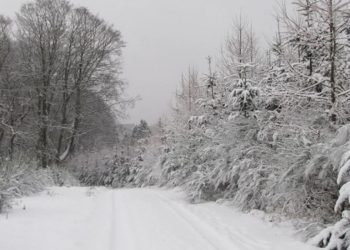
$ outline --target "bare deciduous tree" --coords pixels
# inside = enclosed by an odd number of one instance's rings
[[[69,154],[73,153],[80,134],[84,132],[81,125],[84,115],[83,107],[86,100],[85,96],[98,95],[112,111],[113,106],[122,106],[122,97],[125,83],[119,79],[121,50],[124,45],[122,41],[120,32],[100,18],[90,12],[85,8],[75,8],[64,0],[36,0],[35,2],[24,4],[17,16],[17,22],[18,26],[14,42],[18,53],[13,55],[17,64],[17,76],[20,76],[20,82],[25,83],[26,95],[31,98],[27,103],[32,113],[30,128],[36,130],[33,136],[36,141],[36,151],[41,166],[46,167],[52,160],[58,162],[65,159]],[[19,113],[29,113],[24,111]]]

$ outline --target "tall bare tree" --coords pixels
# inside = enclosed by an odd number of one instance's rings
[[[73,65],[72,76],[75,96],[74,111],[74,119],[72,127],[72,134],[67,149],[70,153],[74,151],[74,144],[77,139],[82,117],[82,104],[81,102],[84,91],[104,92],[103,91],[106,86],[102,86],[110,84],[107,88],[110,90],[116,82],[114,76],[116,63],[118,66],[118,60],[115,59],[121,55],[121,49],[124,45],[121,39],[121,34],[110,25],[106,24],[103,20],[93,15],[86,8],[79,8],[74,10],[73,17],[73,23],[77,26],[75,47],[76,59]],[[99,77],[103,77],[105,81],[102,84]]]
[[[68,14],[71,8],[70,4],[63,0],[37,0],[36,2],[25,4],[17,15],[18,23],[18,39],[20,43],[20,48],[25,51],[23,59],[28,76],[28,80],[32,85],[36,93],[36,109],[38,120],[38,128],[37,151],[42,167],[48,166],[50,155],[49,134],[51,126],[50,118],[53,102],[57,87],[61,78],[62,54],[65,40],[64,39],[66,33]]]
[[[87,8],[75,8],[64,0],[35,0],[37,1],[23,5],[17,16],[18,29],[16,39],[21,63],[20,67],[22,79],[33,98],[32,103],[32,109],[35,113],[34,126],[37,130],[36,141],[37,156],[40,161],[40,165],[44,167],[54,160],[58,162],[66,158],[69,154],[73,153],[82,130],[82,120],[87,109],[82,109],[88,99],[86,96],[97,95],[108,105],[120,107],[122,102],[121,98],[125,83],[119,79],[121,50],[124,45],[122,41],[120,32],[100,18],[93,14]]]

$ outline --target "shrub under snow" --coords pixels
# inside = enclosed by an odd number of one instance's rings
[[[11,199],[16,198],[23,196],[32,194],[43,190],[45,187],[54,185],[55,183],[53,176],[54,176],[51,169],[37,169],[35,162],[30,162],[26,163],[22,160],[18,160],[16,161],[3,161],[0,165],[0,212],[10,207]]]
[[[329,164],[324,164],[325,167],[332,167],[332,170],[338,172],[337,183],[341,187],[339,191],[339,195],[334,208],[335,213],[342,213],[342,219],[334,225],[327,228],[320,232],[320,233],[310,240],[310,243],[316,246],[325,248],[331,250],[345,250],[350,248],[350,211],[345,208],[349,208],[350,196],[350,124],[340,128],[337,136],[330,144],[331,146],[327,149],[329,156]]]

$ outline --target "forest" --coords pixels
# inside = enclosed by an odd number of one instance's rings
[[[16,19],[12,20],[4,16],[0,16],[0,130],[0,155],[1,159],[0,192],[0,209],[7,205],[7,199],[39,190],[50,182],[51,177],[62,172],[61,167],[71,157],[97,148],[114,147],[117,139],[118,126],[117,119],[124,114],[124,108],[130,101],[123,95],[127,83],[120,78],[121,70],[121,52],[125,45],[119,31],[102,19],[82,6],[78,8],[63,0],[39,0],[23,5],[16,15]],[[53,174],[54,168],[58,171]]]
[[[120,32],[111,25],[85,8],[77,8],[64,0],[37,0],[22,6],[14,21],[0,15],[0,154],[0,209],[8,209],[13,198],[37,192],[50,185],[65,185],[104,186],[118,188],[157,186],[169,188],[180,187],[194,204],[206,201],[229,201],[244,212],[261,210],[276,221],[292,220],[305,241],[317,247],[340,250],[350,249],[350,81],[350,10],[348,2],[339,0],[295,0],[291,8],[281,2],[276,15],[276,34],[264,48],[245,12],[236,18],[217,55],[207,56],[208,72],[199,72],[193,65],[183,74],[169,112],[152,125],[143,120],[135,126],[123,125],[122,120],[133,101],[124,94],[128,83],[122,77],[122,51],[125,43]]]

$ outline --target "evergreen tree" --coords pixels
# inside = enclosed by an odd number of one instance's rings
[[[135,126],[132,132],[132,138],[133,142],[135,142],[141,139],[144,139],[150,136],[151,135],[151,131],[146,121],[141,119],[140,124],[139,124]]]
[[[234,106],[237,104],[239,105],[239,110],[243,113],[245,117],[249,117],[248,112],[256,109],[256,104],[255,106],[254,99],[259,95],[259,91],[257,87],[253,87],[254,82],[250,79],[247,78],[247,74],[249,70],[252,66],[248,64],[243,65],[243,64],[239,66],[239,69],[241,78],[234,82],[233,85],[233,89],[230,95],[230,102],[232,102]]]

